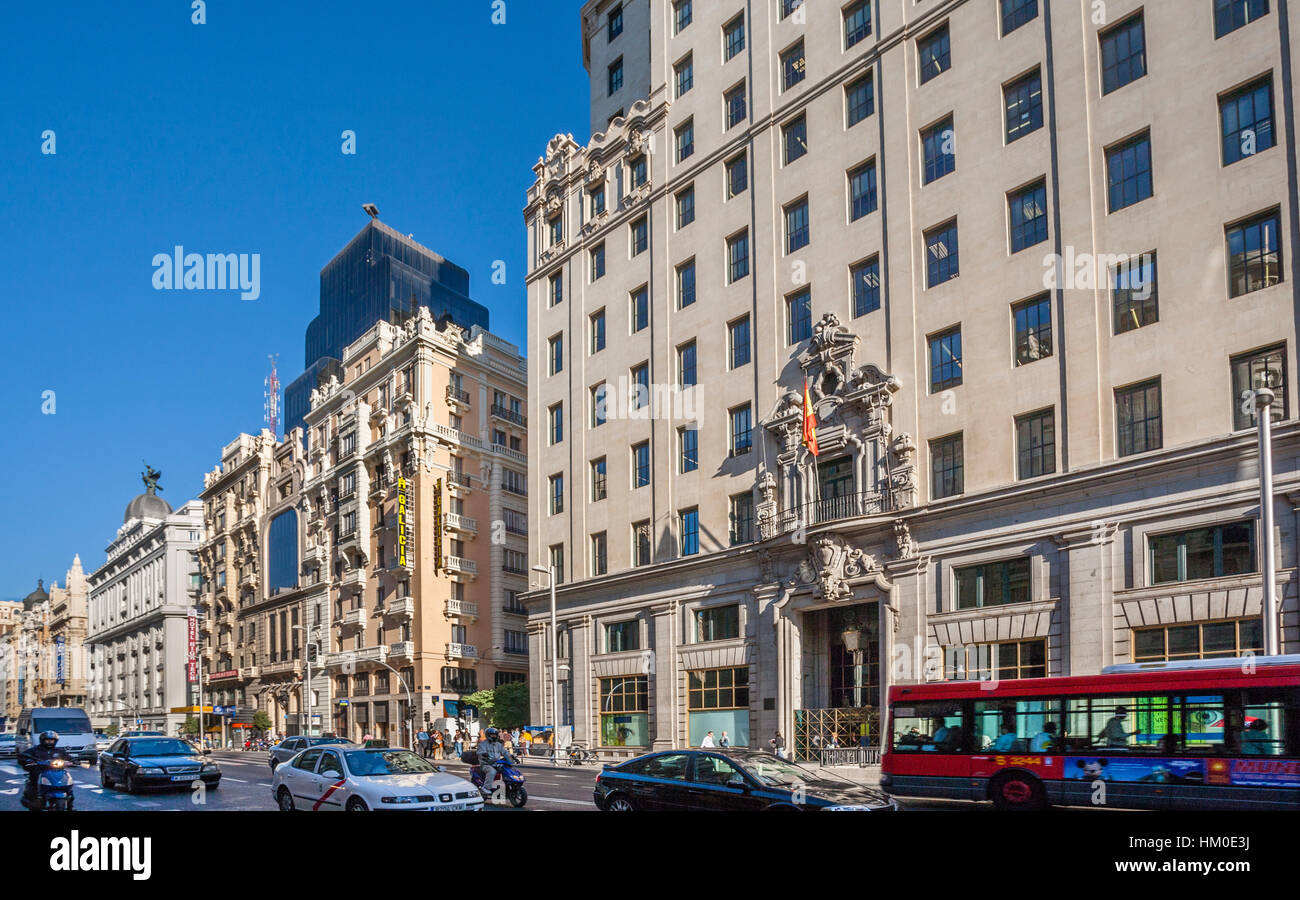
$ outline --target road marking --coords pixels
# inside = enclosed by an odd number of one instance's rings
[[[0,772],[11,775],[21,775],[25,773],[19,768],[11,766],[0,766]]]
[[[229,776],[223,776],[222,780],[231,782],[244,784],[249,783],[248,781],[234,778]]]
[[[541,802],[545,802],[567,804],[594,807],[593,801],[587,801],[567,799],[542,797],[533,795],[529,795],[529,800],[533,800]]]

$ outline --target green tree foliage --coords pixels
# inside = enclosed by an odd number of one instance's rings
[[[272,723],[268,714],[262,710],[257,710],[253,716],[253,727],[260,732],[267,732],[271,727]]]
[[[514,682],[501,685],[493,689],[482,690],[465,698],[466,703],[478,708],[480,721],[499,728],[511,728],[527,725],[529,716],[529,694],[526,682]]]

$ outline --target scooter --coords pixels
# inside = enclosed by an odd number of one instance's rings
[[[497,791],[504,787],[505,797],[514,808],[522,808],[527,800],[527,792],[524,786],[525,777],[516,766],[500,757],[491,764],[497,771],[498,779],[493,783],[500,786],[494,791],[485,787],[485,778],[477,764],[471,768],[471,781],[480,791],[485,800],[490,802],[500,795]]]
[[[74,800],[73,791],[73,779],[68,769],[69,763],[63,759],[55,758],[33,765],[39,771],[35,793],[30,797],[25,791],[21,800],[23,806],[32,811],[69,811],[73,809]]]

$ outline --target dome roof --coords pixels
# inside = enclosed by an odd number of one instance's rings
[[[174,512],[170,504],[151,490],[135,497],[130,503],[126,509],[123,520],[124,524],[133,519],[162,519]]]
[[[29,611],[46,602],[49,600],[49,594],[43,589],[43,579],[38,579],[38,585],[37,589],[29,594],[23,601],[24,610]]]

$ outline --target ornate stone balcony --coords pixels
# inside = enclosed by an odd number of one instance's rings
[[[453,659],[473,661],[477,661],[479,657],[476,645],[456,643],[446,643],[446,655],[448,659]]]
[[[478,524],[475,518],[448,512],[444,514],[444,524],[447,529],[464,533],[473,536],[477,534],[478,530]]]
[[[461,617],[476,620],[478,616],[478,606],[477,602],[451,599],[448,599],[445,604],[444,612],[447,617]]]
[[[414,658],[414,641],[402,641],[390,644],[388,648],[388,658],[393,659],[410,660]]]

